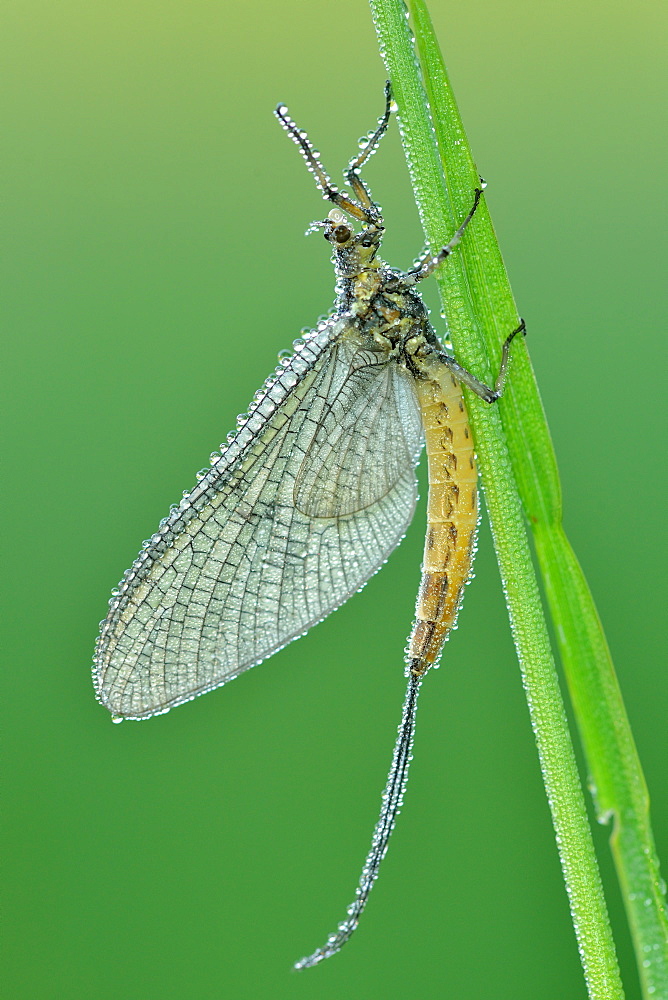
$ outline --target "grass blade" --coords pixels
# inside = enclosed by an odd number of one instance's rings
[[[643,950],[641,972],[648,996],[666,995],[664,974],[665,938],[656,860],[648,818],[644,784],[598,617],[584,580],[561,527],[561,495],[554,453],[526,349],[517,345],[506,396],[492,409],[469,395],[468,399],[488,508],[554,824],[578,942],[590,997],[623,997],[602,888],[532,564],[524,517],[531,525],[580,728],[597,791],[597,807],[600,818],[617,817],[613,845],[627,896],[634,937]],[[404,144],[423,229],[433,250],[444,243],[468,209],[478,176],[423,0],[409,0],[423,72],[423,86],[401,0],[370,0],[383,55],[398,104]],[[517,323],[517,314],[488,213],[483,203],[458,253],[441,269],[440,286],[450,333],[460,362],[487,380],[497,370],[502,340]]]

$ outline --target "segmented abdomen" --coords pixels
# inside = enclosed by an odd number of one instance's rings
[[[460,385],[445,367],[438,381],[429,376],[415,381],[424,426],[429,476],[427,526],[421,582],[417,600],[415,620],[406,651],[406,663],[413,676],[421,676],[439,659],[445,639],[455,624],[465,585],[470,575],[478,520],[477,475],[472,438]]]

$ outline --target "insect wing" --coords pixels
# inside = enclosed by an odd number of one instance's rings
[[[317,331],[268,388],[225,452],[148,542],[118,588],[97,642],[94,675],[99,700],[117,717],[141,719],[157,714],[226,682],[296,638],[358,591],[400,541],[413,515],[416,498],[415,468],[422,442],[421,420],[410,377],[387,357],[360,350],[347,335],[347,320],[338,318]]]
[[[415,455],[419,450],[422,427],[411,378],[390,361],[380,365],[377,356],[361,350],[352,357],[344,383],[336,390],[334,384],[316,422],[315,433],[299,470],[294,489],[294,502],[299,511],[315,517],[334,517],[357,513],[373,506],[393,491],[403,479],[413,487]]]

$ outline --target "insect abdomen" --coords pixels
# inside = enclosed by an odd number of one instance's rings
[[[406,661],[412,675],[422,676],[438,659],[447,636],[455,624],[465,585],[470,575],[478,519],[477,474],[472,439],[460,386],[448,371],[441,380],[426,378],[415,381],[424,426],[429,473],[427,528],[421,582],[417,600],[415,620],[406,651]]]

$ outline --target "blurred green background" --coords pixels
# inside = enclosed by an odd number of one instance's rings
[[[144,724],[115,726],[94,700],[88,673],[94,639],[111,587],[229,429],[292,339],[331,305],[333,284],[327,244],[302,232],[325,209],[300,157],[270,114],[279,99],[311,134],[335,176],[382,109],[384,74],[364,0],[228,4],[199,0],[26,0],[5,4],[4,168],[8,185],[5,269],[5,626],[5,995],[13,1000],[237,998],[574,998],[586,995],[488,531],[483,525],[475,579],[441,669],[424,684],[413,772],[405,809],[359,933],[339,957],[309,972],[291,973],[291,962],[323,942],[350,902],[375,819],[403,696],[402,651],[412,614],[422,543],[422,509],[404,544],[366,590],[309,635],[227,688]],[[658,209],[666,143],[659,110],[665,87],[658,2],[434,2],[430,5],[471,139],[529,339],[563,475],[567,528],[597,597],[649,783],[659,851],[668,867],[668,805],[666,798],[665,556],[658,543],[665,519],[666,451],[658,432],[665,394],[664,230]],[[395,127],[367,172],[388,221],[385,256],[406,267],[423,243]],[[603,828],[595,828],[628,991],[636,999],[638,987]]]

